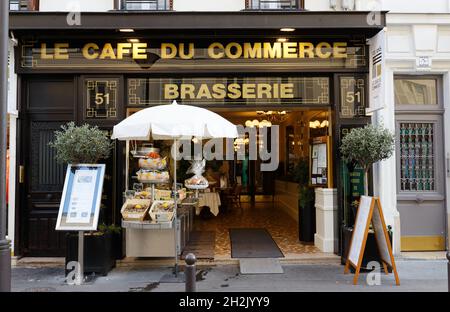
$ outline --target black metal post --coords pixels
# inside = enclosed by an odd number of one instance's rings
[[[195,262],[196,264],[196,258],[194,254],[190,253],[186,256],[185,260],[186,264],[185,271],[185,291],[188,292],[196,292],[196,267]]]
[[[7,136],[7,104],[8,82],[8,55],[9,37],[8,33],[9,27],[9,1],[3,0],[0,3],[0,292],[11,292],[11,258],[10,243],[6,238],[7,215],[6,196],[6,170]]]

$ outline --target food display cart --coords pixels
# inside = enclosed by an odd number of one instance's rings
[[[190,199],[186,198],[186,189],[177,186],[177,199],[178,213],[175,219],[175,212],[174,193],[170,186],[170,176],[166,158],[160,155],[160,150],[147,143],[140,143],[132,142],[133,148],[129,148],[130,143],[127,143],[127,176],[129,180],[126,184],[127,189],[124,195],[124,204],[122,208],[122,226],[125,230],[126,248],[127,257],[174,257],[176,249],[179,256],[189,239],[193,226],[193,215],[198,201],[194,198]]]
[[[124,207],[123,212],[142,212],[142,219],[136,220],[123,220],[122,225],[126,233],[126,256],[131,257],[166,257],[175,256],[175,277],[178,277],[178,257],[183,249],[192,226],[190,222],[195,210],[195,200],[184,201],[183,196],[183,189],[177,186],[177,170],[176,161],[178,157],[178,141],[196,138],[234,138],[238,137],[237,127],[219,115],[206,109],[188,105],[178,105],[174,100],[171,105],[162,105],[146,108],[135,113],[116,125],[113,130],[112,139],[125,140],[127,144],[126,151],[126,166],[127,176]],[[173,140],[171,155],[174,162],[171,182],[167,166],[157,151],[148,146],[135,147],[131,158],[130,142],[149,141],[152,140]],[[138,163],[139,170],[135,173],[137,178],[143,186],[131,193],[129,180],[130,166],[137,159],[142,159]],[[155,184],[165,184],[173,185],[169,200],[165,200],[174,204],[165,205],[159,201],[164,200],[156,197],[157,191]],[[145,208],[141,205],[133,205],[129,201],[142,198],[148,200]],[[189,181],[193,183],[204,183],[204,179],[200,178]],[[148,213],[143,211],[149,207]],[[146,182],[149,186],[145,187]]]

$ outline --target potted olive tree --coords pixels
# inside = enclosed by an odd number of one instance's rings
[[[357,165],[364,170],[364,194],[368,196],[369,192],[368,174],[374,163],[387,159],[392,156],[394,149],[394,134],[381,126],[372,125],[368,125],[362,128],[353,128],[342,140],[340,149],[343,159],[351,166]],[[373,232],[369,232],[363,259],[362,267],[366,267],[369,262],[374,260],[380,262],[375,238]],[[342,261],[345,263],[351,238],[353,227],[348,225],[343,227],[343,254]],[[354,216],[355,220],[357,209],[359,203],[352,203]],[[391,228],[388,226],[388,232],[392,243],[392,235]]]
[[[58,162],[65,164],[77,165],[84,164],[97,164],[101,159],[109,158],[112,147],[112,144],[106,132],[101,130],[96,126],[91,126],[87,124],[80,126],[76,126],[74,121],[62,126],[60,131],[55,131],[55,139],[49,144],[56,150],[56,158]],[[113,235],[116,235],[120,228],[110,225],[100,224],[97,231],[86,232],[85,236],[84,271],[88,273],[96,272],[105,275],[115,266],[115,258],[113,252]],[[78,233],[67,233],[66,258],[66,264],[71,261],[76,261],[78,256]],[[102,219],[104,208],[104,204],[101,204],[100,219]]]

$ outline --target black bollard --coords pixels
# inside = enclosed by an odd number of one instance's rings
[[[190,253],[186,256],[185,260],[186,264],[185,271],[185,291],[188,292],[196,292],[196,267],[195,262],[196,264],[196,258],[194,254]]]
[[[448,272],[448,292],[450,292],[450,251],[448,251],[447,254],[447,258],[448,262],[447,266]]]

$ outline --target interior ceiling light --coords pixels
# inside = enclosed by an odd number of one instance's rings
[[[257,111],[255,112],[259,115],[264,115],[265,119],[273,123],[281,123],[285,121],[287,117],[288,112],[286,111]]]
[[[136,38],[131,38],[127,40],[132,43],[136,43],[140,42],[140,40]]]
[[[314,129],[319,128],[324,128],[329,126],[329,121],[327,120],[323,120],[322,122],[318,120],[314,120],[316,121],[310,121],[309,123],[309,127]]]
[[[273,123],[265,119],[261,121],[255,119],[253,120],[248,120],[245,122],[245,126],[251,128],[257,127],[260,128],[267,127],[271,127]]]
[[[128,32],[126,33],[134,32],[134,29],[128,28],[122,28],[124,29],[119,29],[120,32]]]
[[[291,32],[295,31],[295,28],[285,27],[283,28],[281,28],[280,31],[285,32]]]
[[[286,42],[289,40],[286,38],[278,38],[277,41],[280,42]]]

